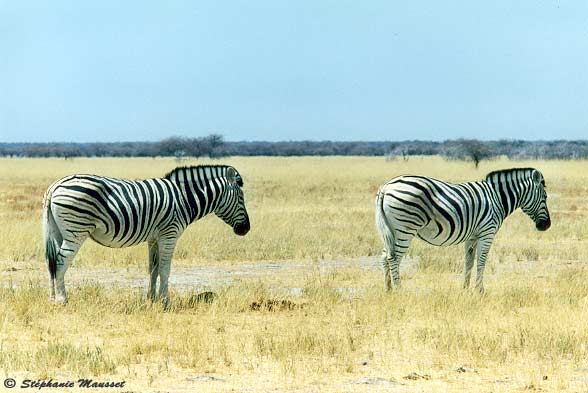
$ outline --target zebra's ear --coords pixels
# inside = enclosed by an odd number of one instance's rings
[[[537,170],[533,170],[531,176],[532,179],[535,184],[540,185],[543,183],[543,178],[542,174],[538,171]]]
[[[237,184],[237,171],[232,167],[228,167],[227,170],[227,178],[230,184],[233,185]]]

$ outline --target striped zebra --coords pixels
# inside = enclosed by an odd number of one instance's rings
[[[148,242],[150,278],[148,296],[155,301],[155,287],[159,276],[159,296],[165,304],[169,304],[168,287],[171,259],[177,240],[189,224],[213,212],[232,228],[237,235],[245,235],[251,228],[244,201],[242,178],[235,168],[223,165],[205,166],[178,167],[161,178],[141,180],[129,180],[82,174],[65,177],[52,184],[45,193],[43,201],[43,228],[46,251],[46,261],[49,273],[51,299],[64,304],[67,300],[64,278],[68,266],[88,236],[101,245],[118,248],[130,246],[144,242]]]
[[[391,275],[396,287],[400,285],[399,264],[415,236],[433,245],[444,246],[465,243],[464,289],[468,287],[475,256],[477,252],[477,269],[476,288],[483,293],[483,274],[488,253],[496,233],[507,216],[520,207],[535,223],[539,231],[546,231],[552,225],[546,202],[545,182],[542,173],[532,168],[517,168],[490,172],[483,181],[453,184],[430,178],[418,176],[402,176],[394,178],[380,188],[376,200],[376,225],[384,245],[383,263],[386,289],[391,290]]]

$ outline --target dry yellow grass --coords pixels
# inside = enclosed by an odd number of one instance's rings
[[[48,303],[41,240],[41,197],[47,185],[63,175],[79,172],[136,178],[160,176],[177,164],[173,159],[0,159],[0,261],[3,272],[0,293],[0,366],[5,376],[54,379],[83,378],[126,380],[129,391],[249,391],[272,390],[333,391],[511,391],[515,390],[588,391],[588,309],[587,262],[588,162],[580,161],[515,162],[503,160],[482,163],[480,170],[467,163],[445,161],[436,157],[387,162],[381,158],[233,158],[222,161],[237,167],[243,176],[252,230],[244,239],[234,236],[230,228],[214,217],[192,225],[179,243],[173,266],[212,265],[235,266],[271,261],[302,260],[308,267],[293,275],[272,271],[240,282],[215,288],[220,297],[211,304],[196,303],[190,292],[173,292],[174,308],[168,312],[144,300],[144,290],[106,285],[99,278],[74,285],[69,305],[62,307]],[[480,179],[491,170],[516,166],[534,166],[545,174],[553,227],[545,233],[538,233],[529,219],[519,212],[506,221],[491,250],[486,277],[486,296],[460,290],[463,248],[436,248],[415,240],[409,252],[412,267],[404,272],[403,289],[387,295],[383,290],[383,273],[351,264],[327,269],[315,262],[379,255],[381,245],[373,224],[373,201],[378,185],[401,173],[422,174],[455,181]],[[146,269],[146,247],[113,250],[86,242],[65,279],[76,269],[115,269],[135,271]],[[294,287],[303,289],[299,295],[285,290]],[[274,304],[272,310],[250,306]],[[206,163],[202,159],[181,164]]]

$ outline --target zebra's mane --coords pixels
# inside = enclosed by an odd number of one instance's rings
[[[500,178],[501,177],[499,176],[503,174],[507,176],[513,174],[523,172],[528,172],[529,174],[536,169],[531,167],[528,167],[524,168],[515,168],[499,170],[493,171],[487,174],[485,178],[486,181],[490,181],[494,179]],[[542,183],[545,187],[545,182],[543,178]]]
[[[176,175],[180,172],[187,171],[191,171],[200,169],[213,168],[228,168],[230,165],[195,165],[191,166],[180,166],[175,168],[169,172],[164,175],[164,178],[169,180],[172,176]],[[239,186],[243,186],[243,182],[241,176],[237,173],[237,181]]]

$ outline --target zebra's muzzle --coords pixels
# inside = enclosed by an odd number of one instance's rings
[[[243,236],[248,233],[250,229],[250,225],[249,221],[245,221],[247,222],[239,223],[235,224],[234,228],[233,226],[234,233],[240,236]]]
[[[536,229],[540,231],[545,231],[550,228],[551,224],[551,222],[549,218],[546,220],[542,220],[537,222],[536,225]]]

